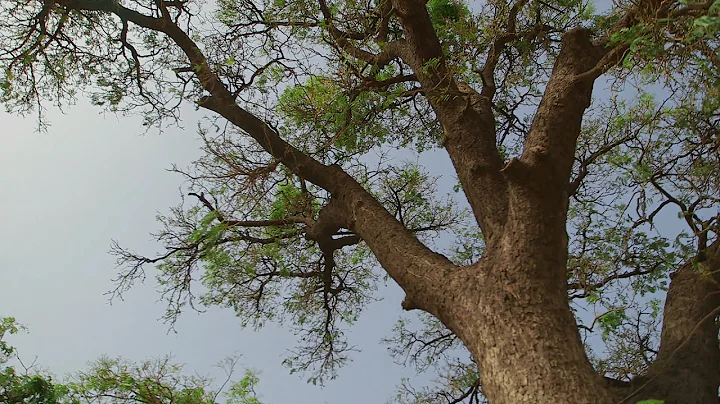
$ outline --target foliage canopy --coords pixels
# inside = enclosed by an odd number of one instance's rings
[[[225,371],[227,377],[219,388],[213,388],[211,378],[184,375],[182,366],[173,362],[171,357],[161,357],[136,363],[118,358],[104,357],[89,364],[89,368],[70,377],[63,383],[56,381],[50,374],[34,369],[35,364],[25,367],[15,349],[4,340],[5,334],[15,334],[24,329],[13,317],[0,317],[0,349],[4,355],[0,359],[0,401],[6,404],[179,404],[214,404],[222,402],[229,404],[261,404],[255,391],[259,379],[255,373],[247,369],[240,380],[232,381],[238,358],[228,358],[218,365]],[[7,365],[11,361],[19,362],[22,370],[17,366]]]

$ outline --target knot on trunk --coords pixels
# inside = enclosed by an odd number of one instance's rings
[[[332,237],[339,229],[348,227],[347,219],[348,215],[346,211],[335,198],[331,198],[329,202],[319,211],[317,219],[313,225],[309,227],[306,233],[306,238],[320,243],[325,242],[329,239],[332,240]]]
[[[343,235],[337,234],[340,229],[349,227],[347,223],[348,213],[336,199],[332,198],[319,212],[317,220],[306,230],[305,239],[316,241],[322,253],[323,263],[323,280],[325,292],[333,294],[339,292],[342,288],[332,288],[332,272],[336,265],[333,252],[347,246],[357,244],[361,239],[357,234]]]

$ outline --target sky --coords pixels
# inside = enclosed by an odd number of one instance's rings
[[[33,115],[25,118],[0,112],[0,163],[0,224],[0,316],[12,316],[28,327],[29,333],[8,337],[26,364],[35,361],[40,367],[60,376],[84,369],[87,363],[104,355],[137,361],[170,354],[190,372],[222,378],[223,374],[215,365],[225,357],[242,354],[238,367],[260,370],[259,396],[265,403],[379,403],[390,399],[402,377],[412,377],[414,372],[394,363],[380,339],[391,336],[392,327],[402,313],[400,306],[403,294],[395,284],[379,290],[383,300],[372,304],[349,334],[349,341],[362,351],[353,355],[353,362],[341,369],[338,378],[322,388],[306,384],[304,376],[292,375],[280,364],[287,349],[294,347],[295,337],[281,326],[271,325],[257,332],[239,327],[239,321],[230,310],[214,307],[202,314],[188,311],[180,317],[173,334],[160,319],[165,309],[151,279],[127,292],[124,301],[109,302],[104,293],[113,287],[111,280],[116,273],[114,258],[108,252],[112,238],[140,253],[151,255],[161,249],[149,234],[159,229],[154,216],[180,203],[181,176],[167,171],[174,163],[182,168],[201,155],[199,138],[194,129],[199,112],[185,111],[185,129],[175,128],[144,134],[140,119],[100,113],[97,108],[82,102],[64,111],[48,110],[51,127],[44,133],[37,133]]]

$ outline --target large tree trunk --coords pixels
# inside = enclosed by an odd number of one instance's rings
[[[717,404],[720,379],[720,345],[718,339],[718,325],[717,318],[720,313],[720,239],[705,250],[703,259],[686,263],[671,276],[672,280],[665,303],[660,349],[656,360],[645,374],[633,380],[633,394],[631,402],[639,399],[660,398],[667,404]]]
[[[605,379],[594,371],[586,355],[568,300],[566,272],[567,256],[567,236],[565,230],[564,201],[538,201],[539,191],[550,184],[540,181],[534,186],[512,191],[510,214],[500,242],[486,251],[485,258],[471,270],[460,271],[454,279],[454,292],[444,294],[452,297],[442,306],[448,313],[440,313],[440,317],[464,342],[478,364],[484,393],[492,404],[567,403],[609,404],[618,402],[619,397],[614,390],[608,389]]]
[[[497,255],[484,261],[478,268],[483,274],[463,272],[457,279],[458,295],[448,305],[448,313],[443,317],[448,325],[464,342],[478,364],[484,393],[492,404],[557,403],[575,403],[602,404],[615,402],[610,391],[606,390],[604,379],[594,372],[585,354],[573,316],[569,309],[564,292],[548,285],[547,279],[528,279],[527,273],[549,272],[534,259],[523,256],[521,252]]]
[[[707,257],[703,262],[690,261],[674,272],[666,301],[661,347],[657,359],[644,375],[639,375],[630,383],[612,382],[595,372],[586,357],[564,288],[556,286],[564,282],[548,275],[557,272],[548,265],[563,265],[548,258],[552,249],[540,240],[522,236],[511,240],[505,249],[490,253],[476,266],[458,272],[447,285],[453,293],[444,293],[449,299],[441,305],[440,319],[461,338],[479,366],[483,390],[491,404],[520,403],[586,403],[590,404],[633,403],[648,399],[664,400],[664,404],[717,404],[720,379],[720,348],[716,318],[720,312],[720,240],[706,250]]]
[[[557,403],[615,404],[618,397],[608,388],[604,378],[595,372],[586,355],[567,297],[567,244],[566,223],[568,200],[567,185],[583,114],[589,105],[592,91],[592,81],[576,81],[574,77],[594,67],[602,53],[590,43],[588,30],[579,29],[565,33],[562,49],[526,140],[522,157],[511,161],[501,171],[506,180],[507,202],[502,232],[488,243],[484,258],[472,271],[466,270],[458,272],[455,291],[444,295],[459,295],[441,306],[446,310],[438,315],[464,342],[478,363],[484,392],[492,404]],[[470,198],[470,203],[476,211],[485,204],[483,200]]]

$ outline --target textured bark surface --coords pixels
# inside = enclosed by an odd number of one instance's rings
[[[497,166],[468,158],[468,146],[463,137],[478,139],[470,130],[453,125],[454,121],[470,123],[467,110],[454,114],[436,107],[439,116],[447,116],[451,124],[446,124],[446,146],[464,185],[468,199],[485,234],[491,233],[484,259],[476,266],[452,274],[451,289],[445,289],[442,301],[432,305],[437,316],[462,339],[478,363],[484,391],[491,403],[536,403],[540,402],[607,403],[614,402],[611,392],[605,389],[605,381],[594,372],[586,356],[568,303],[566,289],[567,236],[565,230],[567,203],[567,185],[583,113],[590,103],[593,82],[574,81],[575,76],[595,66],[602,55],[593,45],[586,30],[578,29],[565,34],[563,48],[556,62],[552,77],[537,113],[521,159],[511,161],[499,171],[503,178],[496,180]],[[473,117],[482,121],[482,100]],[[474,125],[474,130],[489,131],[487,125]]]
[[[720,346],[718,342],[718,324],[716,320],[720,312],[720,241],[716,241],[706,251],[706,259],[700,262],[686,264],[671,276],[672,282],[666,299],[660,349],[657,359],[646,374],[633,380],[633,386],[636,393],[631,401],[659,397],[665,400],[665,404],[691,404],[718,403],[718,390],[720,383]]]

